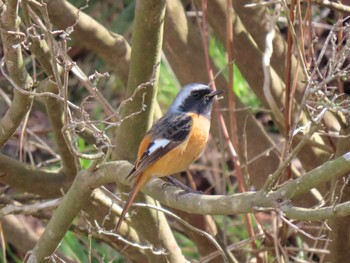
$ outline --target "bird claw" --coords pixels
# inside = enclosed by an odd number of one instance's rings
[[[164,190],[166,188],[170,186],[175,186],[173,184],[169,182],[165,182],[164,184],[163,182],[161,189]]]

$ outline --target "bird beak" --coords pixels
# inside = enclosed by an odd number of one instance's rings
[[[210,94],[205,95],[205,97],[213,97],[220,94],[224,93],[224,91],[222,90],[214,90],[209,93]]]

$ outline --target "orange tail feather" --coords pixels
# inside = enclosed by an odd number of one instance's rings
[[[116,230],[117,233],[127,213],[137,194],[141,189],[150,179],[150,178],[147,174],[141,173],[142,174],[138,175],[132,188],[128,196],[128,198],[125,204],[123,209],[116,226],[115,230]]]

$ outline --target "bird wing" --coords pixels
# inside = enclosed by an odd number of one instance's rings
[[[190,133],[192,126],[193,122],[192,117],[186,114],[174,114],[170,115],[165,115],[157,122],[156,122],[152,128],[145,137],[146,138],[151,135],[152,140],[147,146],[143,152],[139,153],[139,157],[133,169],[129,174],[128,177],[134,177],[138,175],[148,167],[166,154],[177,146],[184,142],[188,137]]]

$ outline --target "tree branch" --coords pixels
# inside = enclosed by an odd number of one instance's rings
[[[19,1],[13,0],[7,1],[7,5],[0,2],[0,14],[1,37],[3,45],[5,61],[10,76],[15,83],[25,91],[31,91],[34,82],[26,70],[22,55],[21,43],[24,39],[19,30],[20,22],[18,15],[18,7]],[[0,121],[0,146],[1,148],[17,129],[25,115],[28,111],[32,102],[33,97],[21,93],[15,90],[14,93],[14,98],[11,105],[4,116]]]
[[[350,170],[350,152],[338,158],[330,161],[311,171],[297,179],[289,181],[282,185],[277,190],[264,193],[264,191],[250,192],[225,196],[218,195],[214,196],[194,194],[179,194],[184,190],[168,187],[161,191],[164,181],[160,179],[154,178],[145,186],[143,192],[153,197],[158,200],[163,204],[186,212],[200,214],[228,215],[233,214],[254,212],[256,206],[270,208],[279,203],[293,199],[306,193],[321,184],[341,176]],[[116,180],[124,184],[131,184],[127,179],[127,171],[133,167],[127,162],[120,161],[118,162],[113,162],[103,165],[88,178],[89,187],[95,188],[99,186]]]
[[[160,61],[160,54],[162,42],[163,30],[163,23],[165,10],[164,1],[160,3],[151,1],[147,4],[140,4],[136,6],[135,22],[133,36],[133,46],[132,50],[130,70],[128,86],[126,92],[126,97],[130,97],[139,85],[145,83],[151,83],[146,86],[148,90],[139,92],[134,97],[132,103],[128,103],[124,105],[121,111],[121,118],[124,118],[138,111],[147,105],[147,109],[130,119],[126,119],[118,129],[115,137],[115,141],[117,146],[114,152],[116,159],[134,161],[136,158],[136,152],[141,141],[145,133],[151,126],[153,122],[153,104],[157,90],[157,83],[159,72],[159,67],[154,68]],[[143,99],[143,93],[147,94]]]
[[[326,7],[335,11],[337,11],[346,13],[350,13],[350,7],[348,5],[344,5],[341,3],[325,0],[312,0],[312,3],[317,4],[323,7]]]
[[[66,194],[63,198],[61,203],[54,213],[51,219],[45,229],[44,233],[43,233],[33,249],[31,254],[28,259],[28,262],[43,262],[53,254],[56,250],[58,246],[65,234],[68,230],[72,222],[85,203],[87,202],[90,195],[91,195],[92,191],[85,182],[84,178],[90,176],[90,172],[87,171],[79,174]]]
[[[79,164],[77,158],[71,153],[62,133],[63,123],[62,115],[63,109],[62,102],[55,99],[51,97],[44,97],[44,101],[46,108],[53,130],[58,150],[62,163],[63,168],[66,175],[72,177],[76,176],[78,170]],[[46,41],[42,40],[32,37],[31,39],[32,43],[29,47],[31,51],[35,56],[38,60],[42,66],[45,72],[49,76],[53,76],[53,73],[50,61],[51,59],[51,54],[48,46]],[[56,82],[48,81],[44,83],[42,91],[51,93],[58,94],[58,88]]]
[[[239,213],[247,213],[270,209],[282,210],[289,217],[288,212],[296,214],[287,204],[293,199],[306,193],[321,184],[341,176],[350,170],[350,152],[338,158],[328,162],[299,178],[293,181],[289,181],[274,191],[266,193],[262,190],[255,193],[249,192],[227,196],[210,196],[194,194],[179,194],[183,191],[178,189],[174,190],[171,186],[161,191],[164,181],[156,178],[146,185],[142,191],[158,200],[165,205],[187,212],[201,214],[216,214],[227,215]],[[78,175],[57,209],[33,251],[30,257],[35,262],[52,255],[75,217],[80,210],[87,201],[93,190],[101,185],[116,181],[125,183],[129,183],[126,177],[132,167],[127,161],[119,161],[102,165],[100,168],[93,172],[84,171]],[[343,204],[335,210],[327,209],[328,216],[333,217],[335,214],[343,216],[345,213],[350,214],[350,205]],[[308,213],[309,217],[303,219],[312,220],[318,220],[311,217],[316,214],[314,213]]]
[[[91,17],[75,7],[67,1],[63,0],[45,0],[47,7],[50,19],[54,24],[60,28],[66,29],[67,28],[74,25],[74,31],[72,34],[73,37],[85,46],[98,54],[119,77],[126,87],[128,77],[131,49],[124,37],[111,32]]]
[[[0,153],[0,182],[9,185],[15,189],[19,191],[32,193],[37,194],[44,198],[56,197],[61,196],[60,188],[66,190],[69,186],[71,181],[67,179],[64,173],[60,172],[55,173],[53,172],[48,172],[38,169],[36,169],[29,165],[27,165],[8,157]]]

